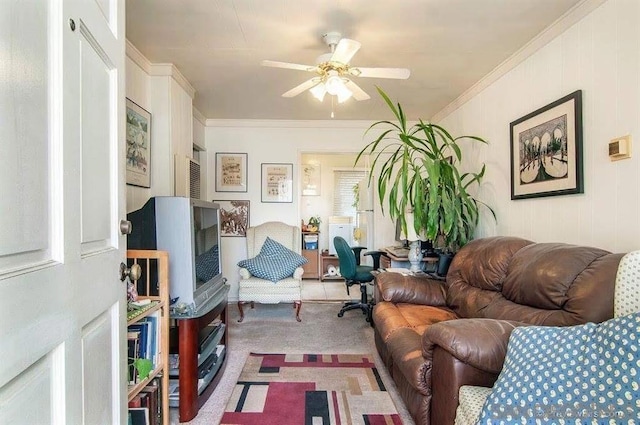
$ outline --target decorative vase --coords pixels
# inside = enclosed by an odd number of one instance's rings
[[[422,257],[421,244],[420,240],[415,240],[410,242],[408,255],[408,259],[410,263],[410,272],[417,272],[422,271],[421,265]]]

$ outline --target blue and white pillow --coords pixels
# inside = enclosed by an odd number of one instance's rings
[[[635,313],[598,324],[589,323],[584,325],[569,327],[546,327],[538,326],[515,328],[510,337],[504,367],[483,407],[479,424],[615,424],[640,423],[640,313]]]
[[[276,282],[292,275],[296,269],[309,261],[302,256],[292,251],[281,244],[267,237],[258,255],[250,259],[243,260],[238,263],[238,266],[245,268],[254,276],[260,278]]]

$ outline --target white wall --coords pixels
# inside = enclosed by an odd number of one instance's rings
[[[234,120],[230,121],[207,120],[205,135],[208,160],[209,175],[207,200],[250,200],[250,226],[273,220],[299,226],[301,218],[309,219],[301,216],[300,171],[301,156],[303,152],[329,153],[350,153],[357,152],[365,145],[364,132],[371,123],[356,121],[310,121],[306,122]],[[246,193],[215,192],[215,152],[248,152],[248,189]],[[261,203],[261,167],[261,163],[293,163],[293,203]],[[246,258],[246,238],[224,237],[222,243],[222,257],[223,271],[231,286],[230,299],[237,299],[238,266],[237,262]],[[376,213],[376,232],[379,237],[376,241],[377,246],[393,244],[395,233],[390,221],[381,216],[379,209]]]
[[[465,155],[487,163],[487,175],[480,196],[495,209],[498,219],[497,226],[484,218],[476,236],[503,235],[520,236],[537,242],[557,241],[601,247],[618,253],[640,248],[640,150],[630,159],[611,163],[608,158],[607,145],[610,139],[631,133],[636,144],[640,144],[640,26],[640,2],[633,0],[609,0],[519,65],[439,122],[454,133],[478,135],[490,141],[489,148],[466,150]],[[578,89],[583,90],[583,148],[584,194],[510,201],[510,151],[509,124],[513,121]]]

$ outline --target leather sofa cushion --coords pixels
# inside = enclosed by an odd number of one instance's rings
[[[472,241],[456,254],[447,277],[447,282],[452,285],[460,281],[479,289],[500,292],[514,254],[524,247],[534,242],[515,237],[495,237]]]
[[[458,318],[456,314],[446,307],[437,307],[413,304],[401,303],[394,303],[383,301],[376,304],[374,318],[375,326],[383,341],[387,342],[391,334],[399,329],[408,329],[421,336],[428,327],[433,324],[441,321],[450,320]]]
[[[579,318],[578,324],[588,321],[600,322],[613,316],[613,286],[616,281],[610,277],[615,276],[621,255],[595,248],[562,244],[541,243],[525,247],[515,254],[511,262],[509,273],[504,283],[502,293],[504,297],[514,303],[546,310],[556,310],[561,309]],[[559,325],[576,323],[563,322]],[[535,287],[536,291],[531,291],[530,287]]]

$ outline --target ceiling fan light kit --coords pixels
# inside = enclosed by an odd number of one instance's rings
[[[349,62],[361,47],[359,42],[341,37],[340,32],[328,32],[321,37],[332,51],[321,55],[317,58],[315,66],[265,60],[260,63],[264,66],[298,70],[315,73],[319,76],[309,79],[281,95],[285,97],[293,97],[307,90],[317,99],[322,102],[327,93],[337,97],[339,103],[343,103],[352,97],[358,101],[370,99],[369,95],[348,77],[386,78],[393,79],[407,79],[410,75],[410,70],[403,68],[372,68],[350,67]]]

